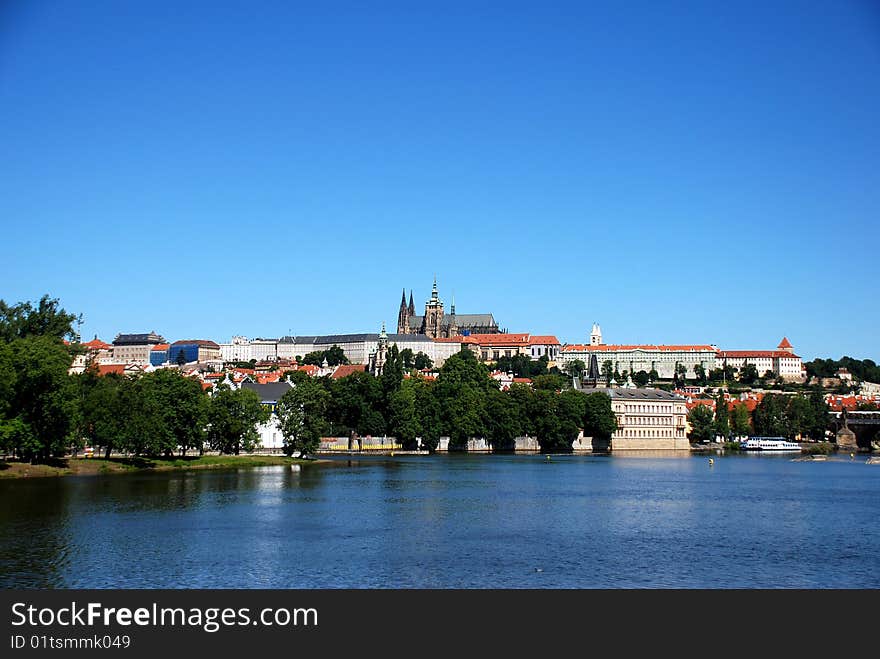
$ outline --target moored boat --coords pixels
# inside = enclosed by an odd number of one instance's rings
[[[792,451],[800,452],[801,448],[798,443],[789,441],[783,437],[749,437],[748,439],[740,443],[740,449],[747,451],[787,452]]]

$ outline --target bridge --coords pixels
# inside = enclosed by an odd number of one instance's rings
[[[880,411],[857,411],[847,410],[845,415],[841,412],[831,412],[831,429],[836,434],[845,424],[855,435],[859,450],[880,449]]]

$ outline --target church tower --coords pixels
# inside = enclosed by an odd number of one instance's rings
[[[370,353],[368,361],[369,361],[368,368],[371,374],[377,377],[381,376],[384,369],[384,364],[386,363],[389,343],[388,336],[386,332],[385,322],[383,321],[380,334],[379,333],[377,349]]]
[[[411,288],[408,308],[408,312],[411,319],[415,314],[415,308],[413,298],[413,293]]]
[[[600,327],[597,323],[594,323],[591,330],[590,339],[590,346],[597,346],[602,345],[602,335]]]
[[[455,336],[458,334],[458,330],[456,318],[455,297],[453,292],[451,305],[450,310],[450,318],[446,333],[445,333],[444,337],[447,338]]]
[[[430,300],[426,301],[424,319],[421,333],[426,335],[431,338],[435,338],[442,337],[442,328],[444,312],[443,304],[439,297],[437,287],[436,276],[435,276]]]
[[[410,308],[407,307],[406,300],[405,289],[403,289],[398,318],[398,323],[397,334],[409,334],[409,320],[412,315],[414,315],[411,310],[412,304],[412,293],[410,300]]]

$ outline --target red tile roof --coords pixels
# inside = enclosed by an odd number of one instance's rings
[[[786,351],[772,350],[723,350],[718,352],[718,357],[723,358],[780,358],[801,359],[796,355]]]
[[[793,348],[792,344],[791,344],[787,338],[788,337],[783,337],[782,341],[780,343],[777,347],[780,349],[789,348]]]
[[[150,350],[153,351],[166,351],[169,349],[170,345],[168,344],[157,344]]]
[[[366,366],[363,364],[350,364],[346,365],[339,365],[331,376],[334,379],[338,379],[343,378],[358,372],[365,372]]]
[[[760,401],[752,398],[749,398],[745,400],[740,400],[736,399],[728,401],[727,405],[730,412],[732,412],[737,405],[745,405],[747,410],[752,413],[758,405]]]
[[[710,408],[714,410],[717,402],[713,399],[695,399],[686,403],[686,409],[691,410],[702,405]]]
[[[124,374],[125,364],[111,364],[109,365],[97,365],[97,371],[98,375],[105,375],[113,373],[122,375]]]
[[[640,350],[647,351],[674,352],[701,352],[706,351],[717,352],[716,348],[709,345],[614,345],[610,344],[594,345],[575,344],[563,346],[562,350],[565,352],[608,352]]]
[[[560,345],[560,343],[556,337],[551,335],[537,335],[539,336],[531,335],[528,341],[529,345]]]
[[[112,348],[112,345],[104,342],[96,338],[91,341],[81,344],[85,347],[90,350],[96,351],[101,350],[108,350]]]
[[[529,337],[529,333],[501,333],[497,334],[473,334],[463,338],[468,338],[480,345],[512,345],[523,346],[528,344]]]
[[[512,382],[516,383],[531,384],[532,382],[533,381],[529,378],[519,377],[514,377]]]

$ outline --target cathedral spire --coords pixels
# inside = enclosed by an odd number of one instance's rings
[[[402,291],[402,297],[400,306],[400,310],[403,311],[407,309],[406,301],[405,288]]]
[[[415,309],[412,289],[411,289],[409,301],[408,312],[410,316],[416,315],[415,314]]]
[[[450,311],[451,315],[455,315],[456,311],[455,310],[455,297],[454,292],[453,290],[452,297]]]
[[[435,273],[434,277],[432,289],[431,299],[433,300],[437,300],[438,298],[437,279]]]

